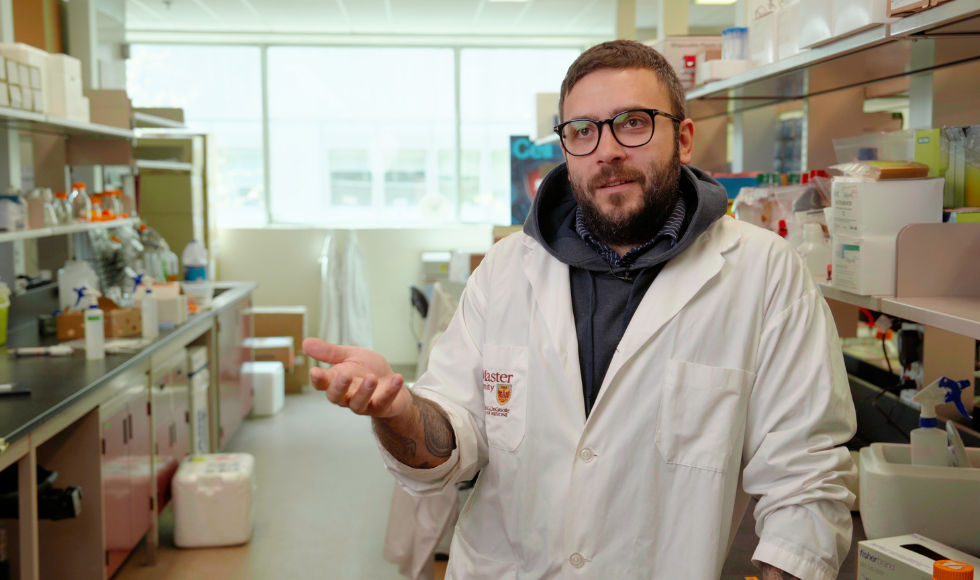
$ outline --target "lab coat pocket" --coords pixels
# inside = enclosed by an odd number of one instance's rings
[[[657,448],[666,462],[720,472],[725,471],[741,426],[745,418],[750,392],[756,376],[746,371],[702,365],[670,359],[664,381],[656,439]]]
[[[483,381],[485,401],[485,423],[489,446],[508,451],[514,451],[524,438],[525,430],[527,401],[529,395],[527,391],[528,355],[528,347],[501,346],[485,344],[483,351]]]
[[[457,530],[453,537],[450,553],[450,560],[447,567],[447,578],[454,580],[509,580],[516,579],[518,568],[516,563],[501,562],[484,557],[479,554],[465,541]]]

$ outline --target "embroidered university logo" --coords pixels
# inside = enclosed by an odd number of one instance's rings
[[[512,387],[510,384],[497,384],[496,399],[500,405],[506,405],[509,400],[510,400]]]

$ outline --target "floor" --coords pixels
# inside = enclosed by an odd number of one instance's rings
[[[177,550],[172,544],[172,512],[167,509],[161,521],[161,546],[157,566],[144,567],[142,554],[138,549],[114,578],[118,580],[228,580],[263,579],[402,580],[396,566],[383,560],[381,556],[393,481],[380,460],[368,420],[331,405],[320,392],[310,391],[287,397],[285,409],[274,417],[247,421],[229,444],[229,451],[248,452],[256,457],[256,474],[259,491],[253,539],[248,546],[223,549]],[[757,542],[751,515],[743,521],[720,580],[739,580],[759,574],[749,561]],[[840,580],[856,579],[856,562],[853,548],[839,576]],[[436,562],[436,580],[442,580],[446,563]],[[864,536],[859,523],[855,527],[855,542]]]

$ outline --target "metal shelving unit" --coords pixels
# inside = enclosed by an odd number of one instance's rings
[[[132,130],[92,123],[84,123],[37,113],[14,109],[6,107],[0,107],[0,124],[8,126],[20,131],[57,134],[73,137],[113,139],[125,139],[130,140],[136,137]]]
[[[881,311],[882,298],[891,298],[892,297],[872,296],[868,296],[860,295],[845,291],[826,284],[820,284],[821,291],[825,298],[833,299],[838,301],[874,311]]]
[[[132,116],[134,128],[154,128],[177,129],[187,129],[184,123],[146,113],[135,111]]]
[[[166,161],[151,160],[141,159],[137,159],[135,164],[138,169],[145,170],[158,170],[167,171],[190,172],[193,168],[193,164],[188,162]]]
[[[44,238],[54,236],[84,232],[92,230],[119,227],[129,225],[139,225],[140,218],[125,218],[102,222],[81,223],[69,225],[23,230],[11,232],[0,232],[0,243],[29,239]]]
[[[888,315],[913,321],[975,339],[980,341],[980,297],[911,297],[901,298],[887,297],[881,299],[881,311]]]

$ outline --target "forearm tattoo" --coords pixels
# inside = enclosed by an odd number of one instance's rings
[[[799,580],[798,578],[780,569],[765,563],[762,563],[762,580]]]
[[[425,460],[425,452],[420,458],[418,443],[422,441],[429,456],[441,459],[449,457],[455,448],[455,434],[449,419],[436,404],[412,394],[413,404],[412,418],[407,429],[402,425],[400,431],[395,429],[390,419],[373,419],[374,430],[381,444],[400,462],[413,468],[427,468],[431,465]]]

